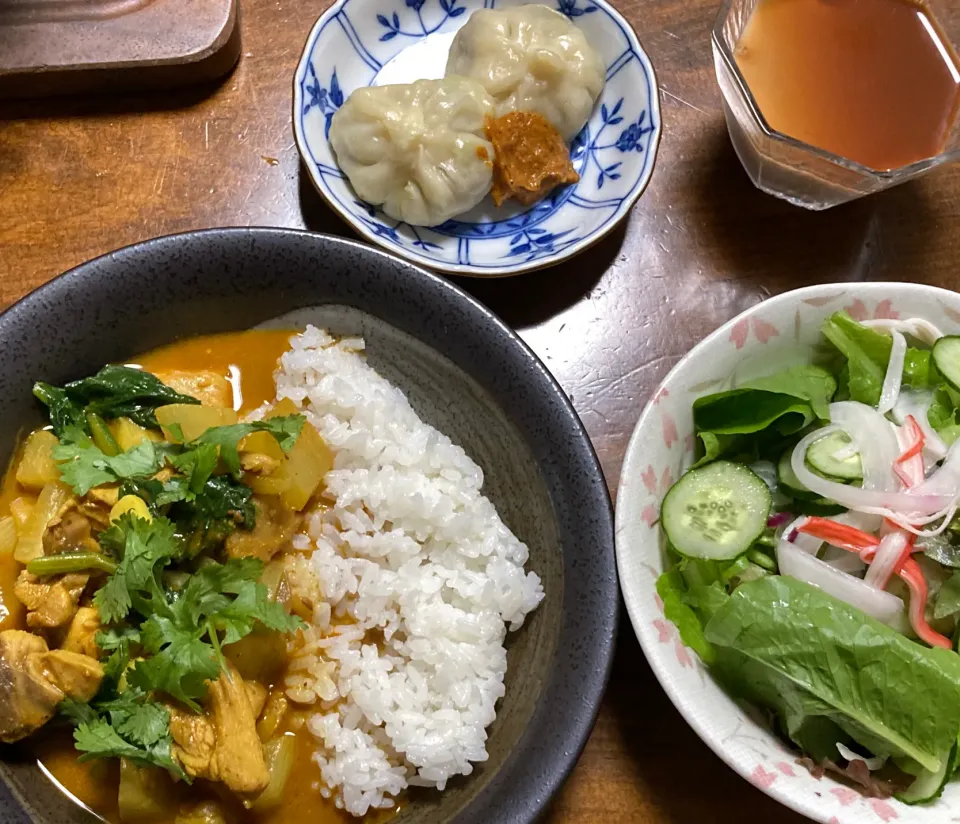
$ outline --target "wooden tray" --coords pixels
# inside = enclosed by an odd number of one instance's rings
[[[238,60],[240,49],[237,0],[0,0],[0,98],[47,96],[83,92],[177,87],[212,80],[226,74]]]

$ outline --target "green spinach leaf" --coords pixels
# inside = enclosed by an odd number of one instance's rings
[[[36,398],[47,407],[50,421],[54,431],[59,436],[70,428],[86,429],[87,425],[83,406],[72,399],[65,389],[41,382],[36,382],[33,388],[33,393]]]
[[[47,406],[54,430],[59,437],[68,426],[77,426],[86,429],[86,414],[92,413],[108,420],[120,417],[126,417],[147,428],[159,429],[155,414],[156,408],[170,404],[200,404],[199,400],[175,391],[148,372],[130,367],[111,365],[103,368],[95,375],[57,387],[41,382],[34,384],[34,395]]]

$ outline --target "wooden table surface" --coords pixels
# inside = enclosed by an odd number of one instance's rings
[[[515,327],[543,359],[575,402],[598,450],[611,491],[615,492],[628,437],[650,392],[692,344],[726,320],[772,293],[812,283],[842,280],[906,280],[960,287],[960,172],[945,169],[922,181],[824,213],[805,213],[754,190],[730,148],[713,72],[708,35],[719,4],[714,0],[613,0],[633,23],[657,70],[662,98],[663,138],[652,183],[624,225],[598,246],[564,266],[507,280],[459,281]],[[235,72],[217,87],[146,97],[64,100],[0,105],[0,300],[6,306],[59,272],[119,246],[171,232],[226,225],[288,226],[347,235],[351,233],[320,200],[300,168],[290,121],[291,78],[309,28],[328,3],[323,0],[243,0],[243,56]],[[790,824],[802,821],[736,776],[687,727],[657,684],[624,617],[613,679],[590,743],[546,819],[552,823],[594,821],[649,823],[775,821]]]

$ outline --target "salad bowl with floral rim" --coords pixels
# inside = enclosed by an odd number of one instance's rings
[[[558,189],[535,205],[494,207],[489,197],[475,208],[440,225],[427,228],[396,221],[358,197],[337,164],[328,136],[333,115],[355,88],[442,77],[453,36],[476,9],[521,6],[524,0],[339,0],[319,18],[309,36],[294,78],[294,128],[296,141],[309,177],[326,202],[363,237],[405,258],[434,269],[455,274],[485,277],[506,276],[554,265],[581,252],[612,230],[642,194],[653,172],[661,130],[658,87],[653,67],[628,22],[605,0],[544,0],[581,28],[606,65],[605,86],[589,120],[571,145],[571,159],[581,181]]]
[[[960,294],[925,285],[902,283],[819,284],[764,300],[728,322],[692,349],[670,372],[646,405],[629,442],[617,497],[616,528],[617,559],[622,591],[635,633],[658,680],[684,718],[711,749],[746,780],[786,806],[823,824],[923,824],[960,820],[960,781],[948,783],[942,797],[929,805],[910,806],[894,799],[868,798],[828,775],[818,778],[798,763],[800,753],[773,732],[761,713],[726,694],[694,652],[682,644],[676,627],[665,617],[655,583],[665,567],[665,540],[659,524],[660,509],[665,493],[694,460],[693,400],[705,394],[735,388],[745,381],[809,362],[823,347],[820,329],[825,318],[842,309],[857,320],[919,317],[929,320],[947,334],[960,334]]]

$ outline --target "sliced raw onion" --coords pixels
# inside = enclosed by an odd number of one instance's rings
[[[957,511],[958,505],[954,504],[925,517],[914,514],[905,514],[884,508],[867,508],[863,511],[876,514],[887,520],[896,527],[904,530],[918,537],[935,537],[945,531]],[[937,521],[941,522],[937,526],[931,529],[922,528]]]
[[[840,427],[829,425],[809,434],[798,443],[791,456],[791,465],[799,481],[807,488],[821,496],[835,501],[842,506],[860,512],[898,519],[908,518],[911,523],[919,523],[929,516],[928,523],[941,515],[954,504],[958,496],[956,484],[949,492],[921,491],[927,482],[908,492],[895,492],[849,486],[821,477],[807,468],[805,459],[806,453],[811,444],[834,432],[843,431]],[[888,465],[888,471],[893,477],[892,464],[895,454]],[[896,450],[896,438],[893,449]]]
[[[846,761],[851,762],[857,760],[862,761],[869,771],[874,771],[883,767],[887,760],[887,757],[877,757],[869,758],[853,751],[846,746],[841,742],[837,742],[836,746],[839,753]]]
[[[908,534],[900,530],[893,530],[883,537],[864,578],[864,582],[879,589],[885,589],[905,551],[908,551],[909,543]]]
[[[892,345],[886,373],[882,386],[881,394],[877,410],[880,414],[886,414],[894,407],[900,392],[907,345],[904,335],[895,329],[890,332],[892,339]]]
[[[920,341],[932,346],[943,334],[935,325],[922,318],[910,318],[905,320],[895,319],[878,319],[861,321],[862,325],[882,331],[890,334],[895,331],[910,335]]]
[[[829,408],[831,424],[840,427],[847,433],[861,458],[863,477],[862,488],[866,490],[895,491],[899,489],[899,482],[893,470],[893,464],[900,453],[895,427],[877,410],[865,404],[854,401],[832,403]]]
[[[809,554],[785,539],[780,539],[777,550],[778,563],[781,574],[786,575],[818,587],[828,594],[845,602],[893,628],[900,630],[903,624],[904,604],[900,598],[869,585],[863,581],[837,569]]]
[[[902,389],[896,404],[892,410],[892,416],[897,423],[902,425],[908,416],[912,415],[923,433],[925,438],[924,451],[925,456],[935,462],[943,459],[946,455],[948,450],[947,446],[929,423],[928,411],[933,399],[933,392],[906,388]]]

